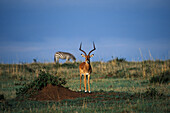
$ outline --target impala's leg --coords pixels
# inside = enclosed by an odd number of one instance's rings
[[[88,89],[89,93],[91,93],[90,88],[90,73],[88,76]]]
[[[84,74],[84,82],[85,92],[87,92],[86,85],[86,74]]]
[[[82,74],[80,72],[80,87],[79,91],[81,91],[81,84],[82,78]]]

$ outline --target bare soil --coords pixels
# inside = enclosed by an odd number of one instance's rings
[[[90,93],[92,94],[81,92],[77,92],[69,90],[69,89],[62,86],[54,86],[50,84],[49,84],[41,90],[36,93],[36,94],[29,98],[31,100],[45,101],[48,100],[58,101],[66,99],[73,99],[75,98],[89,96],[94,94]]]
[[[129,99],[131,100],[135,98],[139,98],[140,95],[139,94],[131,95],[127,93],[119,92],[99,92],[89,93],[79,92],[73,91],[69,89],[59,85],[60,86],[54,86],[50,84],[49,83],[46,87],[42,88],[43,89],[35,93],[30,97],[29,98],[30,100],[43,101],[60,101],[66,99],[72,99],[84,97],[90,96],[91,97],[94,99],[99,98],[102,100],[100,101],[113,100],[119,100],[123,99],[124,100]]]

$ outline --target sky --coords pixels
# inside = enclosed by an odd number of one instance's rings
[[[53,62],[55,52],[59,51],[70,52],[77,58],[77,61],[82,61],[85,59],[81,57],[81,51],[79,51],[80,44],[82,41],[82,49],[88,53],[93,47],[93,40],[96,46],[96,50],[93,52],[94,56],[91,60],[94,61],[107,61],[117,57],[120,58],[125,58],[129,61],[141,61],[143,56],[144,61],[145,60],[151,59],[151,55],[155,61],[156,59],[165,60],[170,59],[170,0],[0,0],[0,63],[31,63],[35,59],[40,62]]]

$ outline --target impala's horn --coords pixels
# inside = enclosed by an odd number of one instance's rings
[[[79,50],[82,51],[85,55],[86,56],[87,56],[86,52],[81,49],[82,43],[81,41]]]
[[[95,50],[96,50],[94,42],[93,43],[93,48],[89,53],[88,55],[90,55],[91,52]]]

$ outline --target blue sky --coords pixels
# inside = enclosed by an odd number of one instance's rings
[[[125,58],[129,61],[136,60],[136,61],[141,60],[139,48],[141,49],[144,59],[146,60],[150,58],[149,51],[154,59],[170,59],[170,0],[84,0],[86,1],[78,0],[7,0],[1,0],[0,3],[0,63],[32,62],[34,58],[41,62],[53,62],[53,56],[56,51],[64,51],[73,53],[78,60],[85,60],[80,55],[81,53],[78,49],[81,41],[83,43],[82,48],[88,52],[93,48],[92,43],[95,42],[97,50],[93,52],[95,54],[91,61],[97,61],[101,60],[106,61],[116,57]]]

